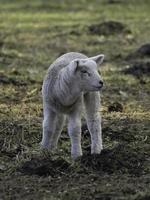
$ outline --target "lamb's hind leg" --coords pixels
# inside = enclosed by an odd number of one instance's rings
[[[57,117],[55,130],[51,138],[50,143],[50,149],[52,149],[52,150],[57,148],[57,145],[59,137],[63,128],[64,123],[66,118],[65,115],[61,114],[58,114]]]
[[[44,104],[44,113],[43,128],[43,134],[41,144],[41,148],[44,149],[50,149],[50,142],[52,138],[53,134],[55,130],[56,122],[56,113],[51,110],[48,105],[49,104]]]
[[[101,151],[103,147],[102,146],[102,141],[101,124],[101,119],[99,111],[98,111],[100,107],[100,96],[99,92],[94,92],[92,93],[87,93],[84,97],[85,106],[86,110],[86,117],[88,128],[90,132],[91,138],[91,153],[94,154],[99,154]]]

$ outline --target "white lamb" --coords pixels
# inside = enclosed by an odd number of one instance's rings
[[[102,79],[99,73],[98,74],[97,64],[101,64],[105,56],[101,54],[97,56],[89,58],[83,54],[74,52],[70,52],[59,57],[55,62],[51,64],[49,68],[43,83],[42,93],[43,97],[43,108],[44,112],[43,129],[43,136],[41,146],[44,149],[48,149],[52,152],[57,146],[58,140],[63,127],[66,116],[68,117],[68,130],[71,141],[71,155],[73,160],[82,155],[81,142],[81,114],[83,113],[83,109],[85,108],[86,114],[86,119],[88,127],[91,137],[91,154],[100,154],[102,147],[101,120],[99,112],[100,102],[100,92],[99,92],[103,85]]]

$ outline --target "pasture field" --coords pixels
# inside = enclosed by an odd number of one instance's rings
[[[0,0],[0,200],[31,200],[35,199],[44,200],[149,200],[150,198],[150,87],[150,0],[78,0],[74,1],[68,0],[35,0],[31,1],[21,0]],[[41,152],[39,145],[42,133],[42,104],[41,91],[42,81],[48,67],[61,54],[71,51],[82,52],[89,56],[93,56],[102,53],[107,57],[100,70],[105,83],[101,95],[102,106],[100,110],[102,117],[103,139],[104,149],[100,155],[90,156],[90,139],[88,130],[84,122],[82,129],[82,143],[84,156],[75,162],[70,159],[70,140],[66,132],[65,126],[59,142],[59,147],[56,153]]]

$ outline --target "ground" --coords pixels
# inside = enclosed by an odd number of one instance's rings
[[[150,47],[149,43],[150,27],[150,19],[149,14],[150,2],[146,0],[106,0],[98,1],[82,0],[72,1],[66,0],[46,1],[38,0],[34,1],[0,0],[0,149],[0,199],[15,199],[74,200],[119,200],[150,200],[150,171],[149,158],[150,150],[149,146],[150,114]],[[56,153],[41,152],[39,145],[42,133],[42,106],[41,89],[43,77],[52,61],[62,54],[71,51],[82,52],[89,56],[93,56],[102,53],[106,55],[104,64],[100,70],[105,84],[101,94],[102,104],[100,111],[102,116],[103,138],[104,149],[100,155],[90,156],[90,139],[86,124],[82,128],[82,143],[84,155],[75,162],[70,159],[70,142],[65,126],[61,136],[58,149]]]

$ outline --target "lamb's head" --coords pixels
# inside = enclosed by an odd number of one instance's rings
[[[70,64],[72,69],[72,73],[74,73],[74,76],[76,80],[76,82],[82,91],[98,91],[102,88],[103,84],[103,81],[101,76],[98,72],[98,66],[103,62],[104,56],[105,55],[101,54],[100,55],[93,57],[92,57],[85,59],[77,59],[73,60]]]

